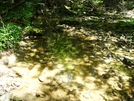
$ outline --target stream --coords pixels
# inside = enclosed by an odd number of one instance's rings
[[[123,57],[128,58],[134,61],[134,48],[124,43],[123,36],[118,35],[113,31],[105,31],[101,29],[90,28],[81,26],[74,26],[65,25],[64,32],[51,32],[47,33],[43,36],[29,36],[24,38],[20,43],[20,48],[13,53],[8,53],[4,52],[1,54],[0,85],[0,101],[134,101],[134,92],[133,77],[134,70],[129,66],[123,63]]]

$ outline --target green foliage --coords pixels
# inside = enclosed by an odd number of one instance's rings
[[[16,7],[18,8],[11,10],[13,11],[8,12],[6,17],[3,17],[3,21],[1,18],[2,22],[1,20],[2,26],[0,28],[0,51],[6,49],[14,49],[18,43],[22,35],[20,35],[20,33],[23,26],[23,29],[22,34],[24,34],[30,31],[31,31],[32,27],[31,24],[31,19],[33,18],[35,10],[35,6],[33,2],[27,2],[25,3],[19,7]],[[9,22],[5,24],[4,22],[8,22],[7,21]],[[18,26],[19,25],[21,26]]]
[[[91,13],[97,13],[95,12],[97,8],[97,5],[101,3],[102,5],[102,0],[94,0],[96,1],[92,0],[65,0],[67,1],[63,3],[61,2],[60,1],[57,7],[57,12],[61,14],[61,13],[65,15],[80,15],[78,16],[87,15],[91,15]]]
[[[68,5],[68,7],[71,12],[75,12],[75,14],[81,15],[85,14],[83,15],[90,15],[93,11],[93,13],[97,13],[95,12],[98,8],[97,9],[97,5],[102,4],[102,0],[76,0],[78,1],[74,0],[70,0],[71,4],[72,5]]]
[[[19,98],[15,98],[11,100],[16,101],[24,101]]]
[[[84,0],[84,1],[79,0],[74,2],[73,3],[71,6],[72,10],[74,10],[74,11],[78,13],[76,14],[82,15],[90,12],[92,8],[88,3],[90,2]],[[85,2],[86,2],[86,3],[85,4]]]
[[[31,2],[27,2],[22,6],[21,6],[15,11],[9,12],[8,17],[6,17],[6,19],[14,22],[19,23],[25,26],[27,26],[31,24],[31,19],[34,15],[35,9],[35,5]]]
[[[15,48],[15,47],[18,43],[18,42],[20,39],[20,33],[21,27],[16,25],[12,23],[10,23],[6,25],[2,22],[2,26],[0,28],[0,51],[3,51],[1,50],[8,48],[6,49],[13,48],[11,49]]]
[[[134,0],[133,2],[131,1],[128,1],[124,2],[125,9],[126,8],[129,10],[133,8],[134,6]]]
[[[133,34],[134,29],[133,31],[134,25],[134,19],[132,18],[133,19],[129,19],[131,20],[126,22],[120,21],[119,20],[118,26],[119,26],[123,29],[125,30],[123,31],[128,30],[132,32],[130,33],[126,33],[126,41],[128,46],[130,46],[134,45],[134,32]]]
[[[130,28],[134,27],[134,19],[130,19],[130,21],[125,21],[127,22],[121,21],[119,21],[119,25],[122,27],[132,27]]]

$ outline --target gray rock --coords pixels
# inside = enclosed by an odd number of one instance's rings
[[[11,91],[11,88],[7,87],[5,89],[6,93],[7,92]]]
[[[6,92],[4,91],[0,91],[0,96],[4,95]]]
[[[0,96],[0,101],[10,101],[10,93],[5,93],[4,95]]]

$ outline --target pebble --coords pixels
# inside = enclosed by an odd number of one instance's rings
[[[20,86],[20,82],[14,82],[14,84],[13,82],[14,86],[19,87]]]
[[[40,76],[38,79],[40,82],[44,82],[45,81],[44,78]]]
[[[4,95],[0,96],[0,101],[10,101],[10,93],[5,93]]]
[[[1,64],[0,67],[3,67],[1,68],[0,69],[0,74],[3,74],[1,75],[0,76],[0,101],[10,101],[10,92],[11,94],[13,90],[14,90],[21,85],[20,79],[19,81],[17,78],[13,78],[16,76],[14,72],[6,66]]]
[[[11,88],[7,87],[5,87],[5,91],[7,92],[11,91]]]
[[[5,91],[0,91],[0,96],[4,95],[5,93]]]
[[[40,94],[36,93],[36,97],[40,97]]]

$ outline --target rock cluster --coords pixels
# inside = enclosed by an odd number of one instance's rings
[[[21,81],[19,77],[17,77],[17,75],[10,69],[6,66],[6,65],[0,64],[0,101],[11,101],[10,96],[11,95],[13,90],[14,90],[21,85],[21,82],[19,81]]]

